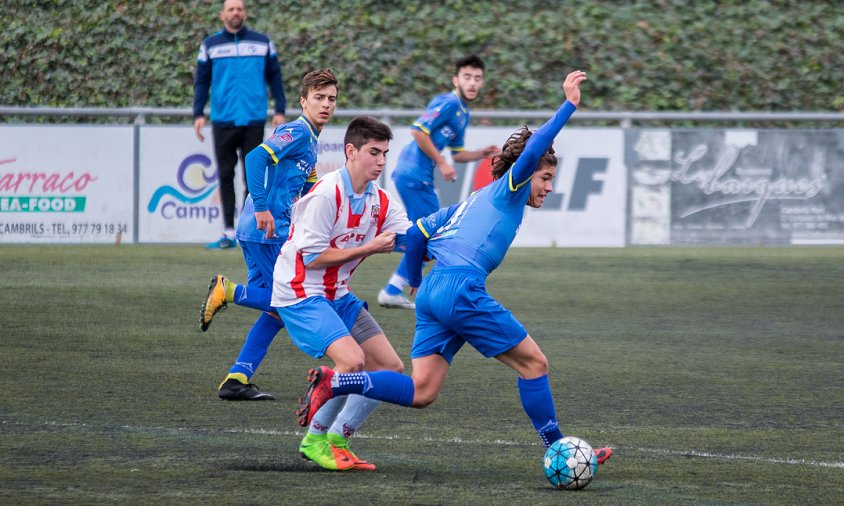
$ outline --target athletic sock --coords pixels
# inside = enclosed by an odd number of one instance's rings
[[[248,334],[245,342],[234,366],[230,369],[230,373],[241,373],[249,377],[253,375],[266,355],[268,348],[275,336],[283,327],[283,323],[278,319],[266,313],[262,313],[258,318]]]
[[[316,434],[325,435],[328,431],[347,402],[350,396],[339,396],[331,399],[324,404],[314,415],[308,430],[308,434]]]
[[[222,388],[223,384],[227,381],[231,379],[231,380],[235,380],[239,382],[244,385],[249,383],[249,377],[242,373],[229,373],[221,384],[219,388]]]
[[[225,298],[226,302],[234,302],[235,298],[236,289],[238,285],[232,282],[227,278],[222,278],[224,279],[223,288],[224,286]]]
[[[388,295],[393,296],[400,295],[402,292],[402,288],[400,288],[392,284],[392,278],[389,283],[384,286],[384,290]]]
[[[332,389],[334,396],[353,394],[359,394],[371,399],[374,399],[404,406],[412,406],[415,391],[412,377],[393,371],[376,371],[374,372],[342,373],[335,373],[331,380]]]
[[[244,285],[235,285],[233,290],[232,301],[236,304],[241,306],[248,307],[262,311],[276,313],[275,309],[271,305],[272,290],[260,287]],[[228,301],[228,290],[226,296]]]
[[[388,295],[397,295],[401,294],[405,286],[407,286],[408,272],[408,266],[407,268],[405,257],[403,256],[396,270],[384,288]]]
[[[380,401],[368,398],[358,395],[353,394],[348,396],[344,407],[337,415],[328,431],[329,434],[341,434],[345,438],[351,438],[355,432],[365,421],[378,406]]]
[[[523,408],[533,424],[546,448],[563,436],[558,427],[553,399],[547,374],[541,377],[529,380],[518,377],[518,388]]]

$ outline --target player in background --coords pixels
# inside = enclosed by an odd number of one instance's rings
[[[436,96],[429,104],[425,112],[411,127],[412,140],[402,151],[392,176],[409,218],[413,221],[431,214],[441,207],[434,187],[434,167],[438,169],[446,181],[455,182],[457,176],[454,168],[440,152],[446,147],[450,148],[453,162],[467,163],[496,155],[499,151],[497,146],[491,145],[476,151],[465,150],[464,145],[465,132],[470,120],[468,104],[477,98],[484,83],[485,63],[477,55],[469,55],[459,59],[455,64],[455,73],[452,79],[454,91]],[[408,278],[406,261],[402,258],[397,269],[378,295],[378,303],[385,307],[413,309],[415,305],[402,294]]]
[[[493,182],[460,203],[418,220],[408,232],[406,255],[411,288],[420,285],[423,257],[428,254],[436,258],[436,265],[421,283],[417,299],[415,336],[411,352],[413,377],[391,371],[363,372],[334,371],[324,366],[310,370],[308,378],[310,384],[297,412],[300,424],[308,424],[313,413],[336,396],[356,394],[409,407],[424,408],[434,402],[442,387],[453,357],[467,341],[486,357],[494,357],[518,372],[517,384],[522,405],[546,448],[561,437],[548,378],[548,361],[537,344],[517,319],[486,292],[485,278],[501,263],[521,224],[526,206],[539,208],[552,189],[558,163],[552,148],[553,141],[580,103],[580,84],[587,78],[583,71],[574,71],[566,77],[563,86],[567,100],[552,118],[533,134],[526,128],[513,134],[493,162]],[[610,448],[597,448],[598,463],[606,461],[612,453]]]
[[[303,114],[294,121],[276,127],[272,134],[246,156],[246,174],[251,192],[245,202],[238,224],[236,236],[241,245],[247,268],[247,285],[236,289],[234,284],[220,274],[212,278],[207,295],[200,312],[200,326],[203,331],[207,330],[215,313],[224,308],[230,302],[259,309],[263,307],[248,290],[254,287],[271,288],[274,265],[282,245],[287,240],[291,208],[295,200],[316,182],[316,172],[318,136],[334,113],[338,91],[338,81],[331,69],[319,69],[305,75],[302,82],[300,100]],[[235,363],[218,389],[219,397],[226,400],[274,400],[274,395],[259,390],[250,380],[266,355],[270,344],[284,324],[272,308],[266,308],[250,330]]]
[[[282,71],[274,44],[267,35],[246,28],[247,13],[245,2],[241,0],[223,0],[219,17],[224,22],[224,29],[202,41],[198,55],[195,79],[193,112],[195,136],[204,143],[202,130],[205,126],[204,108],[210,95],[214,151],[218,169],[219,191],[223,216],[223,234],[220,239],[207,245],[207,249],[227,249],[236,247],[234,221],[236,195],[234,187],[235,169],[239,159],[245,164],[244,158],[248,152],[260,144],[263,138],[267,112],[267,87],[276,102],[271,126],[276,127],[284,123],[286,102],[282,79]]]
[[[404,245],[404,233],[411,225],[403,209],[393,201],[387,192],[374,183],[384,170],[392,132],[388,126],[371,117],[357,117],[349,123],[344,139],[346,162],[343,167],[320,178],[315,187],[295,204],[290,237],[282,248],[275,265],[273,291],[248,287],[253,301],[263,300],[264,307],[273,306],[284,321],[291,339],[302,351],[315,358],[329,355],[338,371],[385,370],[401,373],[403,364],[380,327],[367,310],[366,305],[349,290],[349,282],[356,269],[367,256],[390,252]],[[324,405],[306,424],[310,428],[298,447],[301,454],[327,470],[372,470],[376,467],[351,453],[348,441],[378,405],[377,401],[358,395],[337,396]]]

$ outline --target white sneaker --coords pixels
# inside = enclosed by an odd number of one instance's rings
[[[415,309],[415,304],[400,294],[396,295],[388,295],[383,288],[379,293],[377,298],[379,305],[389,308]]]

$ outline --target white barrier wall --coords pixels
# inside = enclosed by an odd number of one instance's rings
[[[623,155],[623,132],[619,129],[586,129],[566,128],[556,139],[554,147],[559,159],[559,169],[554,194],[547,197],[542,209],[528,209],[514,246],[569,246],[620,247],[625,245],[627,183]],[[490,180],[490,163],[487,161],[454,165],[458,172],[457,182],[446,182],[436,173],[436,184],[441,206],[447,206],[463,200]],[[344,157],[342,140],[345,129],[341,127],[328,127],[320,135],[318,174],[322,175],[343,165]],[[467,133],[466,148],[472,151],[491,144],[502,145],[517,128],[470,127]],[[394,138],[391,143],[386,170],[379,183],[397,196],[390,176],[402,149],[411,140],[410,129],[406,127],[393,127]]]
[[[630,243],[637,244],[844,244],[844,133],[840,130],[709,129],[675,130],[641,129],[628,131],[626,164],[630,167],[631,177]]]
[[[133,232],[133,127],[27,125],[23,126],[3,126],[0,130],[0,243],[100,243],[131,239]]]
[[[210,127],[205,130],[205,142],[200,142],[196,137],[192,128],[157,126],[140,128],[139,154],[139,241],[143,243],[206,242],[217,239],[221,235],[222,223],[216,165],[214,161],[213,144]],[[238,166],[235,178],[238,209],[242,203],[243,189],[242,168]]]
[[[528,209],[514,246],[616,247],[633,244],[844,244],[844,133],[840,130],[785,130],[565,128],[554,143],[560,163],[554,191],[540,210]],[[191,126],[0,125],[0,243],[107,243],[116,241],[150,243],[206,243],[220,236],[222,224],[210,127],[204,143],[197,141]],[[454,204],[489,182],[490,160],[456,165],[458,181],[445,183],[436,173],[441,206]],[[327,127],[320,136],[317,172],[321,176],[342,166],[344,125]],[[467,133],[466,149],[502,144],[516,128],[471,126]],[[394,138],[380,185],[395,192],[390,176],[401,150],[411,139],[408,126],[393,127]],[[240,205],[244,190],[242,168],[238,166],[235,184]]]
[[[619,129],[591,129],[565,128],[555,141],[554,147],[559,163],[553,194],[546,197],[543,207],[539,209],[529,208],[513,246],[548,247],[584,247],[625,246],[627,184],[623,153],[623,131]],[[490,181],[490,160],[468,164],[457,164],[458,181],[451,183],[438,178],[437,185],[441,206],[449,205],[463,200],[472,192],[482,187]],[[505,127],[489,128],[478,127],[467,130],[466,149],[477,149],[492,144],[501,146],[517,128]]]

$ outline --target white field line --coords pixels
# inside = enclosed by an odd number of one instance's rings
[[[635,451],[647,453],[662,454],[673,456],[708,458],[723,460],[738,460],[780,464],[803,465],[811,467],[833,468],[844,469],[844,462],[823,462],[803,459],[781,458],[773,458],[748,455],[722,454],[696,450],[682,451],[648,448],[636,448],[629,448]]]
[[[684,457],[708,458],[719,460],[737,460],[779,464],[802,465],[813,467],[844,469],[844,462],[824,462],[811,460],[787,458],[774,458],[749,455],[724,454],[695,450],[686,451],[636,447],[623,447],[627,449],[639,452]],[[362,434],[356,434],[354,438],[377,440],[397,440],[422,441],[440,443],[478,445],[483,444],[521,446],[540,446],[540,443],[526,443],[514,441],[498,440],[465,440],[458,438],[441,439],[428,437],[416,438],[396,435],[384,436],[373,436]],[[304,436],[304,431],[280,431],[260,429],[256,430],[252,429],[240,430],[225,430],[225,432],[269,435]]]
[[[615,449],[625,449],[638,452],[682,457],[705,458],[729,461],[733,460],[792,465],[802,465],[811,467],[844,469],[844,462],[826,462],[810,460],[789,458],[776,458],[747,455],[726,454],[695,450],[671,450],[654,448],[634,447],[615,447]],[[493,440],[468,440],[456,438],[413,437],[397,435],[381,435],[377,436],[358,433],[354,438],[373,440],[422,441],[443,444],[495,445],[518,446],[540,446],[540,443],[529,443],[497,439]],[[222,433],[304,437],[304,430],[242,429],[224,429]],[[127,425],[111,426],[131,430],[154,431],[166,432],[208,432],[201,429],[182,427],[144,427]],[[99,427],[83,423],[44,422],[45,425],[50,425],[72,427]],[[0,420],[0,426],[10,422]]]

